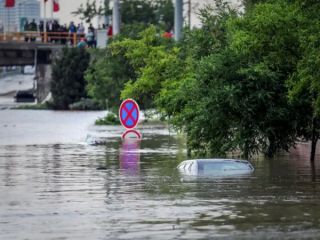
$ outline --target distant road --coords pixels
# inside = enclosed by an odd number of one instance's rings
[[[28,90],[33,88],[33,83],[34,75],[28,74],[29,75],[17,74],[11,75],[11,74],[7,76],[0,75],[0,109],[4,109],[14,107],[20,105],[21,105],[21,103],[15,103],[14,98],[16,91],[23,90]],[[24,103],[23,103],[24,106],[26,104]]]

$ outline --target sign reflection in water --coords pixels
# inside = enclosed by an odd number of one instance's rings
[[[126,173],[133,174],[138,174],[139,172],[140,152],[140,143],[141,141],[137,139],[123,139],[122,145],[121,145],[119,157],[120,165],[120,169],[124,170]]]

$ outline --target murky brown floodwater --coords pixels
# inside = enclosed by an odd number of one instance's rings
[[[80,113],[75,112],[13,111],[0,111],[0,240],[19,239],[141,239],[320,239],[320,183],[317,177],[313,176],[308,160],[309,147],[302,144],[290,154],[285,154],[272,161],[252,160],[256,170],[252,176],[243,178],[183,179],[175,169],[179,162],[186,159],[183,140],[175,135],[170,135],[164,126],[146,126],[141,129],[144,137],[140,145],[131,143],[122,145],[119,137],[124,129],[120,127],[96,127],[90,126],[95,118],[104,114],[96,112]],[[106,140],[106,144],[101,146],[91,146],[84,143],[88,134],[94,137]],[[320,170],[315,173],[320,175]]]

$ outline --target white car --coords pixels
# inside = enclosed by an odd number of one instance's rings
[[[197,159],[193,160],[187,160],[180,163],[177,168],[181,174],[189,176],[215,176],[236,175],[251,174],[254,170],[253,166],[249,162],[245,160],[227,159]]]

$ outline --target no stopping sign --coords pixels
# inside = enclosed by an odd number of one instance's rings
[[[137,103],[132,99],[127,99],[122,102],[122,103],[119,110],[119,116],[121,124],[127,129],[132,129],[136,127],[138,123],[139,119],[140,112],[139,111],[139,107]]]

